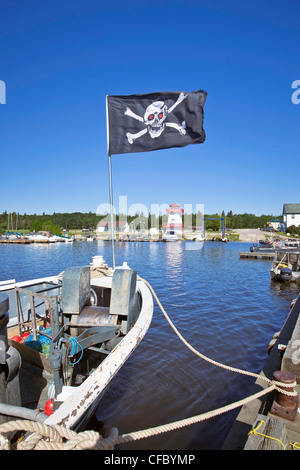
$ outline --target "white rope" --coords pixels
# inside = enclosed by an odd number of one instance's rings
[[[274,390],[274,386],[269,387],[251,396],[236,402],[214,410],[188,418],[164,425],[159,426],[144,430],[121,435],[116,439],[116,444],[121,444],[136,440],[150,437],[156,435],[185,427],[189,425],[195,424],[222,414],[231,411],[236,408],[243,406],[243,405],[261,397],[262,396]]]
[[[19,450],[107,450],[112,449],[116,441],[118,433],[117,428],[112,428],[107,438],[103,438],[98,432],[92,431],[86,431],[79,433],[58,425],[54,425],[50,426],[45,424],[27,420],[14,420],[0,425],[0,450],[14,449]],[[8,433],[17,431],[33,433],[13,445],[9,445],[7,439],[2,435]]]
[[[257,379],[261,379],[267,382],[271,385],[275,387],[275,389],[286,395],[291,396],[296,396],[298,392],[289,392],[284,390],[283,391],[281,387],[293,388],[297,385],[296,381],[290,384],[281,383],[275,380],[271,380],[266,377],[256,373],[247,371],[230,366],[223,364],[212,359],[204,355],[198,351],[185,340],[173,323],[166,312],[158,298],[154,290],[150,284],[145,280],[139,277],[137,278],[148,286],[156,300],[162,312],[170,325],[176,334],[187,347],[198,356],[204,360],[214,365],[227,370],[256,378]]]

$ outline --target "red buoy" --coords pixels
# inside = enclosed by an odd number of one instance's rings
[[[54,401],[53,399],[49,399],[46,403],[44,408],[44,412],[47,416],[51,416],[49,415],[53,414],[54,410]]]
[[[15,336],[14,336],[10,339],[16,342],[20,342],[21,341],[21,337],[17,335]]]
[[[30,335],[30,333],[28,332],[26,332],[22,334],[21,339],[22,342],[27,339]]]

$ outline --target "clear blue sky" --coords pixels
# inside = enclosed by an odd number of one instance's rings
[[[26,213],[90,211],[96,212],[98,206],[109,201],[105,95],[145,93],[160,91],[190,91],[202,89],[207,91],[204,125],[207,137],[204,144],[145,153],[112,156],[114,201],[117,209],[119,195],[126,195],[128,206],[139,203],[151,210],[151,204],[204,204],[205,213],[225,212],[281,215],[283,203],[300,202],[300,125],[300,106],[292,103],[292,82],[300,79],[300,0],[244,0],[185,0],[133,1],[121,0],[0,0],[0,79],[6,83],[6,105],[0,105],[0,152],[1,164],[0,211]]]

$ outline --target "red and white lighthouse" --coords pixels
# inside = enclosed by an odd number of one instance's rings
[[[166,211],[168,215],[168,220],[166,224],[163,224],[163,229],[167,232],[174,232],[177,236],[182,237],[183,231],[183,226],[182,215],[185,211],[176,203],[175,203],[170,205],[170,206]]]

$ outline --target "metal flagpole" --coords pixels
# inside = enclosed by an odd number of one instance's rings
[[[108,98],[106,95],[106,111],[107,133],[107,141],[108,151],[109,173],[109,185],[110,207],[111,228],[112,256],[112,261],[113,269],[115,269],[115,261],[114,230],[113,209],[113,201],[112,180],[112,175],[111,156],[109,150],[109,125],[108,121],[109,117],[108,108]]]
[[[114,229],[113,210],[113,202],[112,183],[112,178],[111,159],[111,155],[108,155],[109,167],[109,183],[110,203],[110,208],[111,224],[111,228],[112,248],[112,259],[113,269],[115,269],[115,259],[114,240]]]

